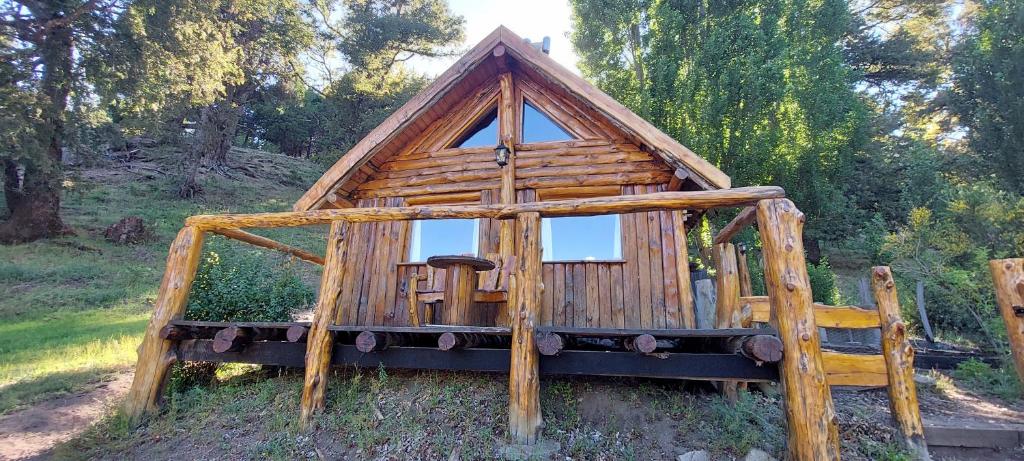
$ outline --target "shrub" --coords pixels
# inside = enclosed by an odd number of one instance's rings
[[[822,257],[818,265],[808,262],[807,265],[808,274],[814,301],[835,306],[838,296],[838,292],[836,284],[836,276],[828,262],[827,258]]]
[[[999,367],[993,367],[987,363],[973,359],[960,363],[954,373],[954,377],[973,390],[986,394],[994,395],[1009,400],[1016,400],[1024,397],[1024,389],[1007,358]]]
[[[241,252],[223,260],[217,252],[211,251],[205,254],[192,287],[186,318],[193,320],[222,321],[289,321],[293,311],[307,307],[314,300],[314,292],[286,265],[279,271],[258,254]]]

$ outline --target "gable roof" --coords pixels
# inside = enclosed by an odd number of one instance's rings
[[[316,183],[292,206],[295,211],[303,211],[319,208],[336,188],[369,161],[376,152],[410,127],[470,74],[486,59],[497,52],[498,46],[516,61],[590,106],[624,132],[628,133],[647,146],[674,168],[682,169],[709,188],[729,188],[731,179],[726,174],[582,78],[571,72],[503,26],[499,26],[424,89],[392,114],[363,138],[318,179]]]

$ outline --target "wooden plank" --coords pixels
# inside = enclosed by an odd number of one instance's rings
[[[695,299],[690,278],[689,262],[685,223],[686,218],[684,212],[679,210],[672,210],[673,240],[675,245],[677,286],[679,290],[681,318],[682,326],[686,328],[696,328],[696,322]]]
[[[629,328],[637,328],[641,327],[639,280],[639,258],[637,254],[637,236],[636,221],[633,214],[621,214],[620,219],[623,257],[627,261],[623,268],[623,290],[624,316],[624,327]],[[635,192],[633,186],[623,186],[623,194],[631,194]]]
[[[666,328],[667,322],[667,310],[665,298],[664,257],[662,249],[660,212],[646,212],[648,228],[648,248],[650,259],[653,323],[656,328]],[[646,192],[655,192],[654,188],[650,187]]]
[[[799,461],[839,460],[839,439],[835,413],[823,363],[820,340],[815,323],[813,303],[804,255],[802,235],[804,216],[791,201],[784,199],[763,200],[757,204],[757,219],[764,250],[766,286],[772,310],[770,323],[778,332],[785,352],[779,367],[788,425],[787,451],[789,460]]]
[[[597,324],[601,327],[616,327],[612,317],[612,311],[610,266],[605,264],[596,265],[598,276],[598,291],[597,298],[599,306],[600,316]]]
[[[653,162],[653,157],[646,153],[634,151],[614,151],[610,153],[598,153],[582,154],[573,149],[566,149],[562,151],[545,151],[546,156],[528,157],[526,156],[535,152],[520,152],[517,165],[521,168],[535,168],[558,167],[582,165],[623,164],[641,162]]]
[[[610,267],[611,281],[611,302],[612,316],[611,323],[606,326],[614,328],[625,328],[625,320],[623,282],[623,265],[613,265]]]
[[[585,327],[589,326],[587,321],[589,300],[587,297],[586,278],[586,266],[582,264],[572,264],[573,278],[573,310],[574,320],[572,325],[578,327]]]
[[[681,304],[679,295],[676,257],[676,246],[674,240],[674,234],[671,211],[660,211],[661,234],[663,254],[662,263],[665,296],[666,314],[666,328],[679,328],[683,326],[681,311]]]
[[[515,188],[520,189],[535,189],[562,187],[595,186],[631,184],[655,184],[664,182],[667,178],[667,173],[660,171],[640,171],[638,172],[629,172],[572,176],[556,176],[521,178],[515,180]],[[470,180],[458,182],[450,182],[446,179],[436,180],[434,184],[406,186],[398,186],[385,188],[358,190],[355,195],[361,198],[404,196],[447,193],[499,188],[501,183],[499,177],[492,180]]]
[[[821,351],[827,381],[829,386],[847,386],[882,387],[888,384],[885,361],[881,355],[869,355],[851,354],[827,351]]]
[[[636,253],[637,257],[639,302],[637,306],[640,312],[640,326],[644,328],[655,328],[655,323],[652,291],[651,260],[649,250],[650,246],[648,238],[648,225],[645,213],[633,213],[632,217],[635,223]]]
[[[203,232],[195,227],[186,227],[180,230],[170,247],[164,273],[154,306],[154,310],[143,337],[143,341],[138,350],[138,358],[132,383],[124,404],[125,415],[133,422],[139,421],[145,414],[157,411],[168,374],[168,370],[174,359],[171,354],[172,342],[161,338],[159,333],[170,321],[180,318],[185,312],[190,288],[200,261],[203,241]]]
[[[553,312],[553,318],[552,325],[559,326],[567,325],[566,318],[567,303],[565,290],[566,282],[565,265],[558,263],[550,265],[553,267],[553,288],[552,292]]]
[[[232,214],[190,216],[185,224],[205,230],[228,228],[269,227],[290,227],[323,224],[338,220],[354,222],[369,222],[422,219],[477,218],[510,219],[521,213],[538,212],[544,217],[581,216],[604,214],[632,213],[668,209],[679,209],[702,210],[721,207],[744,205],[761,200],[783,197],[785,192],[780,188],[772,186],[759,186],[724,190],[681,192],[665,192],[650,194],[628,195],[571,200],[519,203],[515,205],[477,205],[396,207],[387,209],[363,207],[297,212],[262,213],[244,215]]]
[[[881,341],[883,357],[885,361],[891,414],[898,430],[903,447],[909,451],[914,459],[921,461],[930,460],[919,408],[914,377],[914,350],[907,336],[906,326],[901,318],[895,282],[888,267],[880,266],[873,268],[872,285],[882,329]]]
[[[554,285],[554,269],[552,265],[548,264],[542,264],[543,282],[543,299],[540,317],[540,325],[548,326],[553,325],[554,313],[553,289]]]
[[[877,311],[853,306],[830,306],[814,302],[814,312],[817,327],[856,329],[879,328],[880,324]],[[767,296],[740,297],[740,305],[750,305],[752,313],[752,322],[769,322],[770,309]]]
[[[585,307],[586,313],[586,323],[588,327],[600,327],[600,315],[601,311],[600,298],[600,285],[598,265],[582,265],[585,269],[586,279],[586,303]]]

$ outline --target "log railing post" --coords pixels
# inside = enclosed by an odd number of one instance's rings
[[[716,271],[715,281],[716,285],[716,322],[715,327],[720,329],[738,327],[740,308],[739,302],[740,292],[740,284],[735,247],[730,243],[721,243],[713,245],[713,260]],[[721,382],[721,391],[731,403],[738,399],[738,382],[732,381],[730,382]]]
[[[1007,329],[1008,338],[1016,370],[1021,383],[1024,383],[1024,258],[1016,258],[1014,259],[992,260],[989,265],[993,279],[998,306]]]
[[[154,307],[154,311],[146,330],[138,354],[138,359],[132,384],[124,405],[125,413],[129,419],[136,421],[146,413],[157,410],[169,369],[176,359],[172,350],[173,341],[160,338],[160,331],[172,320],[180,318],[184,314],[187,304],[188,296],[200,260],[204,233],[196,227],[187,226],[180,230],[170,247],[163,278]]]
[[[882,352],[886,362],[886,369],[888,380],[888,392],[892,416],[902,439],[903,446],[911,452],[915,460],[922,461],[930,460],[917,399],[913,365],[914,351],[906,335],[906,327],[901,318],[896,288],[889,267],[881,266],[872,268],[872,287],[881,323],[881,340]]]
[[[740,296],[753,296],[752,285],[747,255],[747,248],[746,244],[740,243],[736,248],[737,267],[740,281]]]
[[[336,221],[331,224],[318,302],[315,307],[312,321],[307,337],[307,347],[305,359],[305,376],[300,407],[300,422],[304,427],[308,425],[313,414],[324,408],[325,392],[332,353],[333,337],[328,328],[334,321],[337,315],[337,301],[340,294],[342,281],[345,277],[344,268],[348,253],[351,224],[343,221]]]
[[[534,328],[539,316],[542,285],[541,268],[541,222],[539,213],[523,213],[517,217],[516,225],[523,239],[522,250],[510,283],[508,304],[511,320],[512,336],[509,394],[509,431],[513,442],[530,445],[537,442],[542,423],[539,399],[539,356],[534,337]]]
[[[788,429],[787,450],[789,459],[802,461],[839,460],[839,444],[835,412],[823,365],[819,336],[814,317],[812,295],[807,271],[802,238],[804,216],[789,199],[770,199],[757,202],[757,221],[763,245],[766,289],[771,309],[770,322],[777,331],[783,344],[783,358],[779,365]]]

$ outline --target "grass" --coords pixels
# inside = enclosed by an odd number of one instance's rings
[[[0,246],[0,414],[61,393],[72,392],[131,365],[155,298],[164,266],[168,246],[188,215],[204,213],[285,211],[317,177],[318,168],[306,162],[277,155],[250,152],[233,160],[260,176],[227,178],[215,175],[201,179],[207,193],[196,201],[181,200],[174,195],[175,181],[170,176],[142,177],[112,165],[70,171],[63,202],[63,218],[75,231],[75,235],[14,246]],[[102,238],[103,229],[128,215],[140,216],[153,234],[145,244],[117,247]],[[267,231],[262,234],[322,254],[324,229],[313,227]],[[145,154],[163,163],[162,170],[173,171],[171,152],[156,149]],[[220,242],[221,237],[211,237],[207,240],[220,249],[244,244]],[[316,270],[304,269],[306,281],[316,279]]]

